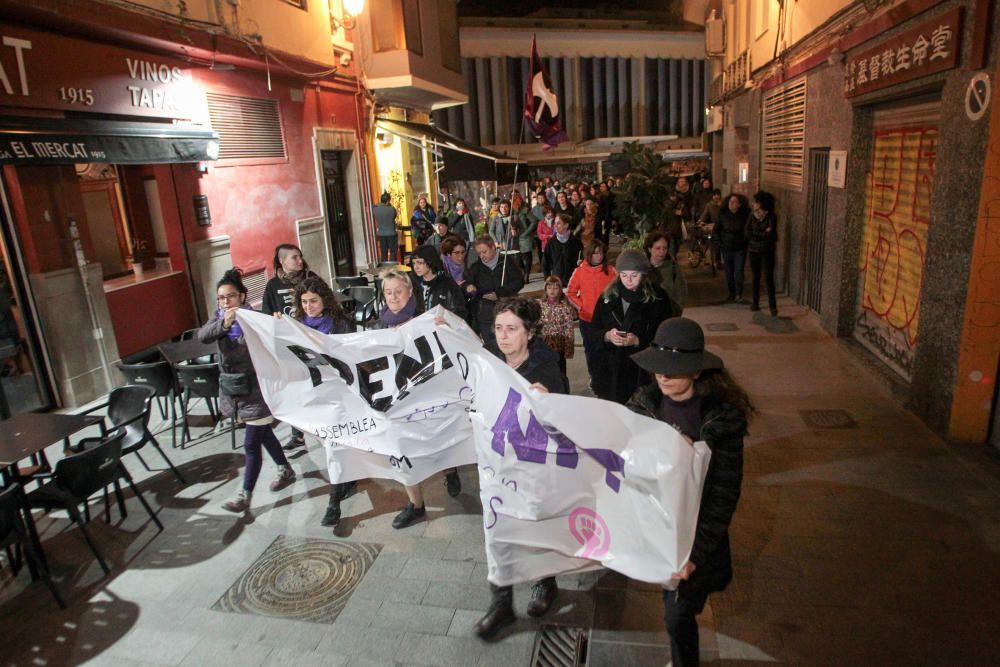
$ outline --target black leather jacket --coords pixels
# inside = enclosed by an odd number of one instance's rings
[[[445,271],[435,275],[431,280],[425,282],[422,278],[416,281],[415,289],[419,291],[424,312],[438,305],[442,305],[446,309],[464,319],[466,318],[467,312],[465,293]]]

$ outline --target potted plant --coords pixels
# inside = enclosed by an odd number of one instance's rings
[[[629,170],[620,187],[616,189],[618,217],[623,233],[633,238],[630,246],[640,243],[643,236],[664,220],[669,199],[673,191],[673,180],[669,174],[669,164],[658,154],[649,147],[633,142],[625,145],[623,152],[629,163]]]
[[[131,244],[131,264],[136,280],[141,280],[143,277],[143,267],[142,262],[148,245],[145,240],[133,237]]]

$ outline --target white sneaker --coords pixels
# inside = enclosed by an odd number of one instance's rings
[[[222,508],[234,513],[242,513],[249,509],[251,498],[251,493],[245,490],[240,490],[234,499],[228,501],[223,504]]]
[[[278,467],[278,473],[270,485],[270,490],[274,492],[278,491],[292,484],[296,479],[296,474],[292,468],[286,464]]]

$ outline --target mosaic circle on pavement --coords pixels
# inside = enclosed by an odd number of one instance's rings
[[[381,545],[283,536],[279,536],[211,608],[217,610],[321,623],[332,623],[344,608],[352,592],[371,566],[381,549]]]

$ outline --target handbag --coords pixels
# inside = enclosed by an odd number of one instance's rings
[[[220,372],[219,383],[220,389],[223,394],[227,396],[245,396],[251,394],[253,378],[251,374],[244,372],[238,373],[224,372]]]

